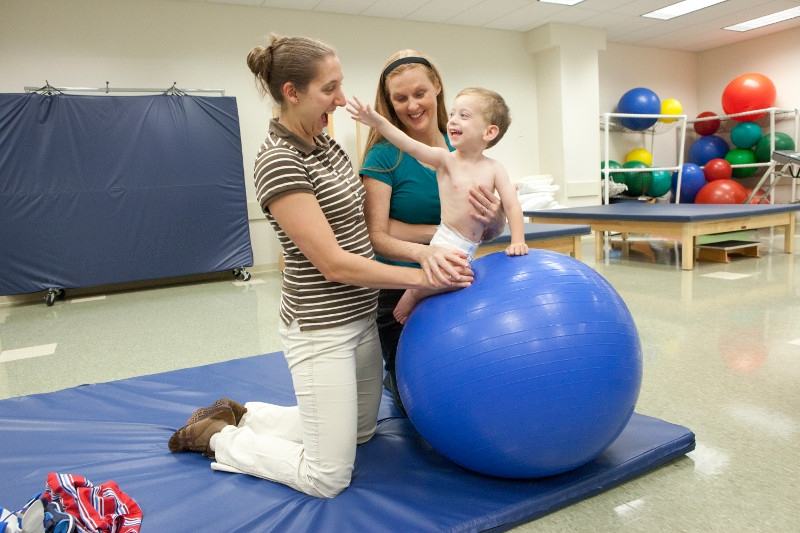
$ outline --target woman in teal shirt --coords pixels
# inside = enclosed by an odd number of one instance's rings
[[[466,257],[463,253],[428,245],[440,221],[440,204],[435,171],[393,146],[372,129],[368,139],[361,174],[366,191],[366,217],[371,241],[379,260],[391,264],[420,266],[429,279],[445,279],[456,274],[456,267],[466,265]],[[375,101],[375,110],[411,137],[430,146],[452,149],[446,134],[447,114],[441,78],[435,66],[417,50],[401,50],[389,57],[382,72]],[[392,312],[404,290],[380,290],[377,321],[383,356],[387,373],[384,384],[393,394],[398,405],[403,409],[395,384],[395,354],[402,327],[393,317]],[[506,217],[500,208],[500,200],[489,190],[478,188],[469,192],[474,211],[473,216],[488,227],[484,240],[496,237],[503,229]]]

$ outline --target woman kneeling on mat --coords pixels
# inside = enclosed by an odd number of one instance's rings
[[[382,357],[376,328],[377,288],[455,288],[468,286],[473,278],[463,252],[441,251],[440,268],[426,273],[419,269],[376,263],[364,218],[364,189],[345,151],[324,132],[330,112],[345,105],[340,61],[332,47],[306,37],[272,37],[269,46],[251,49],[246,61],[262,90],[269,93],[280,106],[280,118],[270,121],[268,134],[255,162],[255,187],[261,207],[278,236],[285,260],[280,311],[280,333],[298,404],[289,408],[255,401],[242,405],[228,399],[218,400],[214,405],[196,410],[184,426],[171,436],[168,449],[173,452],[201,452],[213,457],[212,469],[252,475],[279,482],[312,496],[333,498],[350,484],[357,445],[368,441],[375,432],[382,385]]]

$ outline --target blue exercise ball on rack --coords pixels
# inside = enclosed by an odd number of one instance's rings
[[[648,88],[638,87],[625,92],[620,99],[617,106],[617,111],[621,113],[640,114],[661,114],[661,102],[657,94]],[[632,118],[624,117],[619,120],[626,128],[639,131],[644,130],[652,126],[657,122],[658,118]]]
[[[698,138],[692,143],[689,149],[689,162],[693,163],[700,166],[703,166],[713,159],[724,158],[730,148],[727,142],[723,138],[716,135],[710,135]]]
[[[527,478],[553,475],[579,467],[597,457],[622,432],[632,414],[641,383],[642,367],[640,344],[634,321],[622,298],[602,276],[582,262],[555,252],[533,249],[527,256],[511,257],[499,252],[479,259],[472,264],[475,280],[471,287],[427,298],[418,304],[405,325],[397,350],[397,375],[399,392],[412,424],[435,450],[463,467],[489,475],[512,478]]]
[[[686,163],[682,165],[680,203],[693,203],[697,194],[707,182],[703,171],[698,165],[691,163]],[[672,185],[671,189],[673,197],[673,202],[676,197],[677,181],[678,174],[677,171],[672,174]]]

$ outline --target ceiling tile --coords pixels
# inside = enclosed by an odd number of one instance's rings
[[[589,9],[595,11],[608,11],[614,9],[620,8],[620,7],[631,3],[631,0],[585,0],[575,7],[580,7],[585,9]]]
[[[617,14],[619,13],[603,12],[595,14],[593,17],[582,22],[581,25],[599,28],[605,28],[608,30],[629,30],[636,27],[645,27],[656,22],[639,17]]]
[[[466,25],[483,26],[494,20],[526,6],[530,3],[529,0],[485,0],[480,3],[468,9],[448,20],[449,23]]]
[[[264,0],[262,5],[266,7],[273,7],[289,9],[304,10],[312,10],[319,2],[319,0]]]
[[[608,8],[607,10],[632,16],[640,16],[645,13],[653,11],[675,3],[680,0],[634,0],[612,8]],[[728,0],[728,2],[733,1],[739,1],[737,0]]]
[[[264,2],[264,0],[204,0],[210,3],[227,4],[235,4],[249,6],[261,6]],[[200,0],[198,1],[204,1]]]
[[[547,18],[547,22],[566,24],[572,24],[581,25],[582,22],[590,19],[598,15],[599,12],[582,8],[575,7],[562,10]]]
[[[351,14],[355,15],[360,14],[374,4],[376,0],[320,0],[314,8],[315,11],[334,13],[338,13]]]
[[[473,6],[482,2],[484,0],[431,0],[406,17],[406,19],[429,22],[444,22],[452,18]]]
[[[500,29],[509,29],[521,31],[526,31],[537,27],[543,24],[551,17],[557,13],[571,8],[562,5],[550,4],[544,4],[537,2],[498,18],[485,26]]]
[[[392,0],[378,0],[361,14],[371,16],[393,18],[404,18],[421,7],[423,5],[429,2],[429,0],[406,0],[402,1]]]

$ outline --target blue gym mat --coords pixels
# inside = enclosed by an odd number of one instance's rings
[[[0,506],[15,509],[43,489],[48,471],[81,474],[97,484],[112,479],[140,505],[144,514],[142,532],[225,531],[280,531],[347,532],[408,531],[421,532],[503,530],[611,488],[693,450],[695,437],[687,428],[635,413],[624,432],[600,457],[579,469],[557,476],[535,480],[507,480],[481,476],[462,469],[436,453],[415,432],[407,419],[398,417],[389,397],[384,395],[378,432],[370,442],[359,447],[352,485],[333,500],[314,499],[286,487],[250,476],[211,471],[208,460],[198,454],[169,454],[166,441],[196,407],[212,403],[219,396],[229,396],[240,401],[259,400],[291,405],[295,401],[288,368],[280,354],[269,354],[181,370],[0,401]]]

